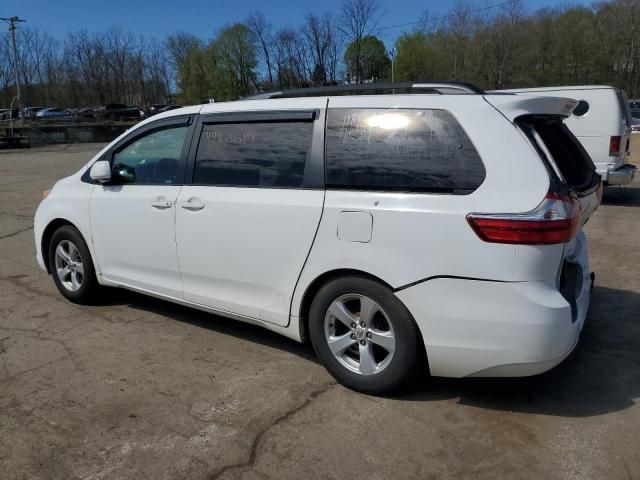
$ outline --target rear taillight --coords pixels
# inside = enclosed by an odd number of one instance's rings
[[[486,214],[472,213],[467,215],[467,220],[476,233],[483,241],[497,243],[534,245],[541,244],[553,244],[566,243],[575,237],[580,226],[580,206],[578,201],[567,196],[555,193],[548,193],[540,205],[530,212],[510,214]]]
[[[621,143],[621,137],[619,136],[611,136],[610,139],[610,143],[609,156],[615,156],[619,155],[620,151]]]

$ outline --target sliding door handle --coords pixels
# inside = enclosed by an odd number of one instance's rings
[[[171,201],[163,200],[156,200],[151,202],[151,206],[157,209],[166,209],[170,208],[174,205]]]
[[[196,199],[189,199],[191,200],[181,202],[180,206],[184,209],[191,211],[197,211],[202,209],[205,207],[205,203]]]

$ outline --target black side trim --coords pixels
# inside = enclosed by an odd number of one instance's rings
[[[516,281],[509,281],[489,279],[470,277],[451,275],[436,275],[419,280],[400,287],[393,290],[395,292],[397,292],[434,279],[456,279],[476,281],[490,282],[499,283],[521,283]]]
[[[210,113],[201,115],[203,124],[232,123],[246,123],[257,122],[261,123],[270,122],[289,122],[293,121],[310,122],[314,121],[320,113],[316,110],[303,110],[299,111],[293,110],[287,111],[252,111],[232,112]]]

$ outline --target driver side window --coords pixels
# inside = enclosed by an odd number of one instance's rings
[[[120,183],[146,185],[170,185],[176,183],[179,172],[181,155],[188,128],[185,124],[152,131],[142,136],[114,154],[112,161],[112,177],[115,183]]]

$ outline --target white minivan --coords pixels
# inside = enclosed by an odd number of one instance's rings
[[[566,97],[578,100],[576,107],[565,123],[580,141],[596,166],[596,171],[600,174],[605,185],[622,185],[632,182],[637,170],[636,166],[627,163],[630,145],[629,141],[632,128],[632,120],[628,100],[624,91],[611,86],[599,85],[575,86],[545,87],[505,90],[500,91],[517,94]]]
[[[593,280],[589,269],[586,238],[581,228],[600,203],[601,181],[587,153],[563,123],[577,104],[571,99],[513,95],[490,95],[465,83],[344,86],[276,92],[241,101],[194,106],[163,113],[139,123],[93,157],[79,172],[57,182],[39,206],[34,221],[38,265],[49,272],[61,294],[75,303],[99,300],[101,287],[122,287],[264,327],[299,341],[310,340],[320,360],[338,381],[359,391],[375,393],[391,390],[407,382],[422,365],[434,376],[517,376],[538,374],[558,364],[573,350],[585,320]]]

